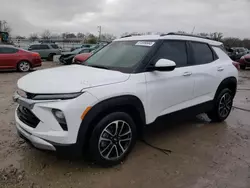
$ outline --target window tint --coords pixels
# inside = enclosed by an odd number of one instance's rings
[[[54,44],[52,44],[51,47],[55,49],[58,49],[59,48],[58,45]]]
[[[0,53],[3,54],[9,54],[18,52],[18,49],[7,47],[0,47]]]
[[[186,42],[184,41],[164,41],[164,42],[160,48],[157,52],[155,60],[155,62],[162,58],[164,59],[168,59],[173,61],[176,63],[176,67],[180,67],[187,66],[187,55]]]
[[[40,49],[40,45],[31,45],[29,48],[29,50],[33,50]]]
[[[88,53],[92,51],[89,49],[85,49],[80,52],[81,53]]]
[[[48,45],[41,45],[40,44],[39,49],[49,49]]]
[[[203,43],[201,43],[191,42],[191,45],[193,49],[194,55],[193,53],[194,59],[194,64],[198,65],[201,64],[205,64],[210,63],[214,61],[213,54],[210,48],[207,44]]]

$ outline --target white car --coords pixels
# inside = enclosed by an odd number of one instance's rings
[[[37,71],[31,73],[18,80],[18,90],[14,96],[14,100],[19,104],[15,113],[16,125],[19,135],[29,141],[37,148],[56,151],[60,153],[64,151],[70,155],[78,155],[86,151],[97,164],[113,165],[123,161],[135,144],[137,137],[142,131],[144,126],[151,124],[159,117],[178,112],[188,115],[207,113],[212,120],[217,122],[224,121],[228,116],[231,110],[237,86],[238,72],[237,67],[224,51],[222,43],[204,38],[187,35],[181,35],[171,33],[163,35],[134,36],[117,39],[88,59],[84,65],[73,65]]]

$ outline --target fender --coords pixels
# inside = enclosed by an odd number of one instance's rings
[[[220,91],[226,87],[227,87],[232,90],[233,94],[233,96],[235,96],[237,88],[237,79],[234,77],[229,77],[227,78],[226,78],[222,81],[218,87],[216,92],[214,98],[215,99],[217,95],[218,95]]]
[[[87,146],[87,144],[86,144],[90,138],[92,131],[99,120],[107,114],[118,110],[125,110],[129,112],[131,112],[127,110],[132,110],[130,115],[132,115],[134,119],[135,117],[136,119],[136,124],[140,123],[139,124],[139,126],[141,126],[145,125],[146,121],[145,116],[145,111],[143,105],[141,101],[138,97],[131,95],[124,95],[122,96],[114,97],[100,102],[93,106],[83,119],[78,132],[77,140],[77,144],[83,148],[83,146]]]

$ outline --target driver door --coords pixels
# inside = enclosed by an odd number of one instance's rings
[[[189,107],[191,105],[189,101],[193,99],[194,79],[192,75],[192,66],[189,66],[188,62],[188,58],[187,47],[186,41],[176,41],[168,40],[163,42],[163,43],[152,60],[151,64],[155,64],[159,59],[168,59],[174,61],[176,64],[176,68],[172,71],[156,71],[146,72],[147,98],[147,123],[153,122],[157,117],[173,112]]]

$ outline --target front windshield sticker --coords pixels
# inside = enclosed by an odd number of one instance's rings
[[[155,42],[147,41],[139,41],[134,45],[141,46],[149,46],[149,47],[153,46]]]

